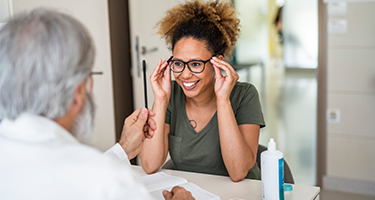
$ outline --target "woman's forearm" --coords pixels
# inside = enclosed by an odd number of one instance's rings
[[[221,149],[222,156],[226,167],[230,176],[233,181],[239,181],[245,178],[248,172],[254,165],[256,161],[255,154],[249,146],[242,134],[239,127],[237,123],[229,100],[225,101],[217,101],[217,111],[219,132]]]
[[[155,134],[152,139],[146,139],[143,144],[142,148],[139,154],[142,166],[146,173],[153,173],[157,171],[162,165],[165,161],[168,154],[168,139],[165,133],[165,115],[167,108],[168,104],[168,100],[155,100],[153,110],[156,115],[152,118],[156,121],[156,129]]]

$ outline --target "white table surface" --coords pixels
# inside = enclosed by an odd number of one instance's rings
[[[248,179],[245,179],[239,182],[234,182],[228,177],[224,176],[212,175],[197,173],[174,170],[161,169],[158,171],[162,171],[170,175],[182,177],[206,190],[219,196],[223,200],[262,200],[261,181]],[[289,192],[285,192],[285,200],[318,200],[319,198],[320,188],[313,186],[293,185],[293,190]],[[132,169],[137,172],[142,176],[147,175],[144,171],[141,166],[137,166],[133,165]]]

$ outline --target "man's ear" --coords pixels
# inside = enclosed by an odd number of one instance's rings
[[[93,91],[93,87],[94,81],[92,76],[89,77],[90,85],[90,91],[92,92]]]
[[[84,80],[76,89],[74,95],[74,99],[72,104],[72,108],[73,112],[78,114],[84,106],[86,95],[86,84],[87,80]]]
[[[70,107],[65,115],[59,118],[54,120],[63,127],[70,132],[77,117],[80,113],[84,107],[86,95],[86,81],[83,81],[76,89],[74,93],[74,98],[72,103]]]

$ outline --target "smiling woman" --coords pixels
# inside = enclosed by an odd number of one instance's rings
[[[231,4],[227,2],[194,0],[179,5],[167,11],[166,15],[158,24],[160,33],[165,39],[174,56],[164,61],[160,60],[150,79],[155,98],[154,105],[155,119],[158,128],[153,138],[145,142],[140,153],[140,159],[144,170],[148,173],[152,173],[158,170],[165,161],[169,152],[176,169],[188,171],[230,176],[233,181],[239,181],[245,178],[260,179],[260,172],[256,161],[256,157],[260,128],[265,125],[257,91],[254,86],[248,83],[237,82],[239,77],[231,65],[224,61],[224,57],[230,56],[238,37],[239,31],[239,21]],[[172,71],[176,81],[171,81]],[[224,70],[225,76],[221,75]]]
[[[200,100],[198,101],[204,102],[210,100],[215,104],[215,99],[214,86],[215,82],[214,75],[215,74],[213,66],[211,62],[203,65],[202,69],[199,73],[189,70],[185,70],[178,72],[174,71],[173,73],[176,81],[183,89],[186,96],[194,101]],[[199,41],[191,37],[185,37],[176,42],[173,52],[174,58],[176,60],[185,60],[193,64],[197,60],[211,60],[212,54],[207,48],[205,42]],[[209,112],[213,115],[216,110],[212,108]],[[203,68],[206,64],[207,68]],[[189,65],[188,64],[188,68],[191,69]],[[194,97],[199,99],[193,99]]]

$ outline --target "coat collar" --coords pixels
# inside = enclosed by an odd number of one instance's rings
[[[42,116],[24,113],[22,114],[14,120],[5,119],[1,121],[0,126],[0,136],[16,140],[27,142],[46,142],[57,139],[62,140],[66,142],[73,143],[80,143],[74,136],[61,126],[51,119]]]

